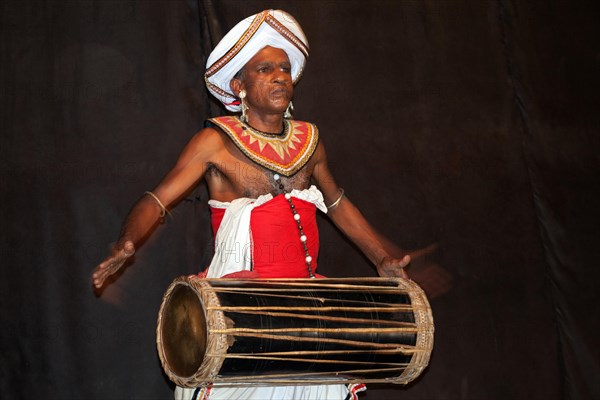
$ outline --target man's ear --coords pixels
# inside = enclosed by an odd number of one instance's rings
[[[234,78],[230,81],[230,87],[235,95],[237,96],[235,97],[239,97],[239,93],[242,89],[242,83],[240,79]]]

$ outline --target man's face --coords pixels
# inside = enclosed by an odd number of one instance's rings
[[[261,50],[244,66],[242,74],[239,80],[239,89],[245,90],[247,94],[246,99],[249,108],[254,111],[266,113],[283,113],[286,109],[293,95],[293,87],[291,73],[291,64],[285,51],[268,46]],[[234,85],[235,78],[232,82],[232,88]]]

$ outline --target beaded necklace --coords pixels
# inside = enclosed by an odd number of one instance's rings
[[[293,217],[296,222],[299,232],[300,236],[300,240],[303,246],[305,254],[305,261],[310,278],[316,278],[311,268],[312,258],[309,253],[307,242],[307,238],[303,230],[300,219],[300,215],[297,211],[295,206],[292,200],[292,197],[290,193],[286,191],[279,174],[274,174],[273,177],[278,187],[284,195],[284,197],[287,201],[292,211]]]

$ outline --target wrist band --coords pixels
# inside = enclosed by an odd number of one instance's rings
[[[341,201],[344,195],[344,189],[342,188],[340,188],[341,193],[337,199],[331,205],[327,206],[327,209],[331,209],[337,207]]]
[[[163,204],[158,198],[155,194],[150,191],[146,191],[144,194],[150,195],[150,196],[154,198],[154,199],[157,203],[161,209],[160,216],[160,217],[164,217],[166,214],[166,208]]]

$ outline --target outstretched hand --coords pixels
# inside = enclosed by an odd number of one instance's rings
[[[400,277],[408,280],[408,276],[404,268],[410,263],[411,259],[410,255],[406,255],[401,258],[387,257],[383,258],[377,266],[377,271],[380,277]]]
[[[92,275],[93,283],[94,287],[98,289],[102,287],[106,279],[110,276],[116,273],[135,252],[135,247],[132,241],[126,241],[121,248],[115,247],[112,252],[112,254],[96,267]]]
[[[427,256],[436,251],[438,247],[436,243],[433,243],[421,249],[416,250],[402,256],[395,257],[391,256],[383,258],[381,262],[377,266],[378,274],[383,277],[399,277],[407,279],[409,278],[405,268],[413,261],[417,260],[422,261],[426,255]]]
[[[430,299],[436,298],[445,294],[452,289],[452,285],[453,277],[448,271],[430,259],[429,255],[437,250],[438,245],[435,242],[421,249],[413,251],[402,257],[400,252],[398,258],[391,256],[384,258],[377,267],[380,276],[385,277],[395,277],[408,278],[407,270],[410,270],[410,279],[417,283],[425,292]],[[395,255],[399,253],[391,253]]]

